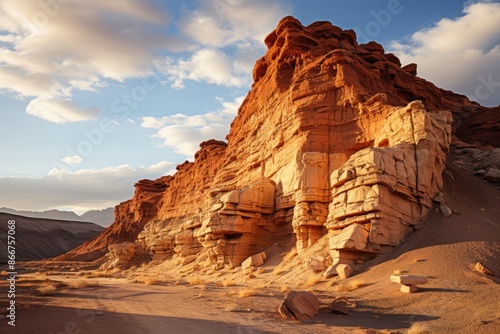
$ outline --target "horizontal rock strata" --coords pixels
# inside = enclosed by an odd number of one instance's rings
[[[357,44],[355,32],[336,27],[327,22],[316,22],[306,27],[293,17],[285,17],[265,40],[269,51],[256,62],[253,73],[254,83],[231,126],[226,143],[213,140],[202,143],[193,161],[179,165],[175,175],[137,183],[134,198],[117,206],[115,223],[99,237],[68,254],[66,259],[74,259],[84,252],[102,257],[109,245],[126,241],[135,242],[136,254],[150,257],[154,262],[177,257],[181,263],[199,261],[218,269],[228,266],[238,266],[246,259],[277,243],[295,247],[302,253],[327,234],[334,265],[368,259],[402,242],[405,236],[421,223],[432,206],[432,200],[441,188],[444,163],[454,129],[456,134],[485,144],[492,143],[496,137],[459,127],[463,124],[474,124],[477,115],[486,115],[486,109],[460,95],[445,91],[418,77],[415,63],[402,67],[398,58],[376,43]],[[495,130],[496,123],[492,121],[486,126]]]

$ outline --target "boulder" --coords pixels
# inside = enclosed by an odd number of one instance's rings
[[[321,272],[325,271],[326,267],[324,263],[324,258],[322,257],[312,257],[308,259],[307,259],[305,263],[305,267],[310,270],[314,272]]]
[[[350,313],[348,307],[347,309],[348,301],[346,297],[338,297],[334,299],[334,301],[329,305],[328,309],[333,313],[338,314],[349,315]]]
[[[453,212],[446,204],[442,203],[441,203],[439,207],[440,210],[443,217],[448,218],[453,214]]]
[[[483,176],[485,179],[491,182],[497,183],[500,182],[500,170],[497,169],[491,166]]]
[[[428,278],[424,276],[410,275],[403,275],[395,274],[390,277],[391,281],[397,283],[401,284],[400,289],[401,292],[406,293],[413,293],[417,291],[418,291],[418,287],[415,285],[420,284],[425,284],[428,282]]]
[[[346,279],[355,271],[350,265],[346,264],[341,264],[337,266],[336,270],[340,279],[342,280]]]
[[[414,285],[406,285],[402,284],[400,288],[400,291],[404,293],[413,293],[418,291],[418,287]]]
[[[251,256],[244,260],[241,265],[243,270],[244,271],[249,268],[253,266],[255,267],[263,265],[266,259],[266,254],[265,252],[261,252],[259,253]]]
[[[285,318],[290,319],[294,319],[298,320],[302,322],[307,322],[318,313],[319,309],[319,301],[317,297],[313,294],[309,292],[305,291],[290,291],[286,296],[282,304],[280,305],[279,310],[280,314]]]
[[[392,275],[390,278],[392,282],[393,282],[405,285],[410,285],[425,284],[428,282],[428,278],[424,276],[410,275]]]

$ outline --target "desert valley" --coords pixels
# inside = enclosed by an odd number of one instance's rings
[[[241,105],[225,141],[209,140],[201,143],[193,161],[177,165],[175,174],[152,180],[136,180],[134,198],[116,205],[113,223],[107,228],[84,222],[65,223],[1,213],[2,250],[0,320],[0,333],[457,333],[500,333],[500,107],[484,107],[465,96],[441,88],[418,76],[418,64],[404,64],[377,42],[360,43],[353,30],[345,30],[322,20],[306,26],[293,17],[287,15],[265,39],[267,51],[254,65],[252,88]],[[10,220],[15,220],[19,259],[15,264],[15,319],[10,318],[9,300],[4,298],[11,287],[7,249],[3,244]]]

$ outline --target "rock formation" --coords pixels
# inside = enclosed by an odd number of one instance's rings
[[[484,108],[462,96],[443,90],[416,76],[416,64],[402,67],[398,58],[376,43],[357,44],[355,32],[336,27],[327,22],[317,22],[305,27],[296,19],[287,16],[265,40],[269,51],[256,63],[253,73],[254,83],[231,126],[226,143],[213,140],[202,143],[194,161],[179,165],[175,175],[137,183],[134,198],[117,206],[115,223],[99,237],[66,255],[65,259],[74,259],[87,252],[96,257],[103,256],[109,244],[134,241],[137,252],[158,261],[178,256],[182,263],[201,260],[217,269],[240,265],[242,261],[276,243],[295,245],[300,254],[323,236],[328,235],[332,257],[336,264],[368,259],[399,243],[424,220],[432,205],[432,200],[442,186],[442,174],[454,127],[458,139],[475,141],[480,145],[490,145],[498,142],[498,134],[484,133],[463,126],[479,118],[493,115],[492,109]],[[499,128],[498,121],[485,124],[491,131]]]
[[[131,261],[132,261],[135,255],[135,244],[130,242],[124,242],[126,243],[113,244],[108,247],[109,253],[108,251],[107,256],[108,260],[100,268],[104,270],[115,268],[122,269],[126,269]]]

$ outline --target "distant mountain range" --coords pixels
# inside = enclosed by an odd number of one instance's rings
[[[104,227],[88,222],[59,220],[44,218],[38,218],[26,217],[11,213],[4,213],[0,212],[0,235],[1,239],[0,244],[0,264],[7,262],[7,233],[9,229],[8,221],[15,221],[15,239],[16,261],[28,261],[54,257],[63,254],[89,240],[93,238],[103,231]]]
[[[75,212],[71,211],[50,210],[44,211],[22,211],[9,208],[1,207],[0,212],[18,215],[26,217],[45,219],[54,219],[67,221],[86,222],[91,222],[104,227],[108,227],[113,223],[114,219],[114,208],[112,207],[106,209],[100,210],[91,210],[86,212],[81,215],[77,215]]]

